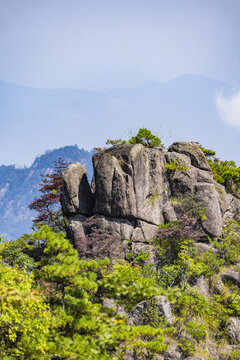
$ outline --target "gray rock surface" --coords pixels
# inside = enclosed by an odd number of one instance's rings
[[[114,146],[93,156],[94,172],[95,196],[96,200],[94,210],[95,213],[102,214],[111,217],[117,217],[142,220],[157,225],[163,223],[162,209],[163,205],[164,172],[164,155],[159,149],[148,149],[140,145],[125,144]]]
[[[114,311],[120,315],[123,316],[127,316],[127,314],[123,307],[120,306],[116,304],[116,303],[113,299],[105,298],[103,301],[103,305],[102,303],[103,308],[110,309]]]
[[[206,252],[210,250],[212,250],[214,252],[218,251],[214,248],[213,247],[212,245],[205,243],[199,242],[195,244],[197,245],[196,246],[198,254],[201,254]]]
[[[231,317],[229,323],[227,327],[227,331],[228,335],[231,339],[233,343],[237,344],[240,343],[240,319],[235,317]]]
[[[184,359],[184,355],[183,357],[182,353],[178,347],[174,345],[170,345],[168,351],[164,352],[163,354],[164,360],[182,360]]]
[[[129,351],[126,351],[124,356],[124,360],[140,360],[135,351],[131,350],[127,350]]]
[[[164,296],[156,296],[155,299],[157,308],[158,308],[159,315],[163,316],[168,323],[171,324],[171,304],[169,300]]]
[[[210,298],[210,288],[208,283],[206,279],[202,276],[197,279],[196,287],[199,289],[200,294],[206,297],[206,298]]]
[[[196,142],[175,142],[169,147],[168,151],[187,155],[190,159],[193,166],[203,170],[211,171],[211,169],[204,155],[199,146]]]
[[[132,322],[136,325],[141,325],[148,324],[149,320],[149,314],[153,314],[152,313],[153,308],[156,309],[156,315],[159,317],[163,317],[170,325],[171,323],[171,304],[168,299],[164,296],[155,296],[150,300],[146,300],[141,302],[134,307],[129,315]]]
[[[157,264],[157,252],[156,248],[149,243],[137,242],[132,242],[131,246],[131,250],[135,258],[141,253],[148,253],[149,256],[148,257],[145,261],[146,263],[150,263],[153,264],[154,269],[156,270]]]
[[[88,252],[91,257],[90,248],[87,244],[89,239],[89,227],[84,224],[86,220],[94,220],[99,237],[100,232],[108,235],[108,240],[94,241],[91,246],[93,252],[102,251],[99,255],[104,257],[107,253],[115,259],[118,251],[120,257],[125,257],[128,250],[124,244],[126,240],[131,241],[132,252],[146,251],[150,252],[151,261],[155,261],[155,255],[150,241],[158,233],[158,225],[178,220],[183,214],[174,205],[174,198],[180,199],[193,197],[204,209],[206,219],[198,220],[198,229],[199,237],[206,242],[209,236],[214,237],[221,235],[224,222],[229,219],[238,218],[240,211],[240,200],[228,193],[224,187],[215,182],[208,163],[197,143],[178,142],[170,146],[167,152],[156,149],[147,148],[141,145],[125,144],[117,145],[101,151],[93,156],[94,175],[91,189],[87,181],[86,170],[82,165],[75,163],[69,166],[63,173],[64,181],[61,198],[62,208],[69,221],[69,233],[74,241],[78,241],[79,251],[82,245],[81,253]],[[174,160],[188,168],[184,170],[170,170],[165,166]],[[110,236],[114,237],[115,246],[111,242]]]
[[[87,249],[87,246],[85,236],[84,228],[82,224],[86,221],[86,216],[79,214],[77,214],[70,217],[69,216],[68,223],[68,234],[71,239],[74,239],[75,243],[78,245],[81,250],[82,253],[85,253]]]
[[[64,215],[69,216],[75,214],[91,215],[93,208],[93,196],[87,178],[87,173],[85,167],[79,163],[75,162],[67,167],[63,173],[63,178],[64,182],[61,194],[61,203]]]
[[[137,354],[136,351],[130,350],[126,351],[123,359],[126,360],[164,360],[164,358],[162,355],[158,354],[153,355],[148,353],[147,351],[144,351],[144,349],[142,349],[141,354]]]
[[[194,189],[196,196],[202,204],[205,209],[205,215],[206,219],[202,223],[203,229],[208,233],[213,236],[217,236],[221,235],[223,223],[222,220],[222,215],[218,198],[214,185],[215,184],[203,183],[196,184]]]
[[[233,284],[238,286],[240,289],[240,272],[232,270],[229,270],[221,273],[221,278],[225,281],[229,281],[233,283]]]

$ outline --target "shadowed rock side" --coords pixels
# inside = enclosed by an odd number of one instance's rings
[[[154,261],[155,256],[151,241],[158,231],[158,225],[177,220],[181,215],[174,205],[175,200],[190,196],[200,203],[204,210],[205,218],[200,221],[199,234],[203,241],[206,241],[208,236],[214,237],[221,234],[224,222],[230,218],[235,218],[240,209],[240,200],[228,193],[224,187],[214,181],[212,173],[208,163],[197,143],[177,142],[170,146],[167,152],[156,149],[147,148],[141,145],[121,144],[101,151],[93,156],[94,175],[91,188],[88,182],[85,168],[79,163],[72,164],[63,173],[64,183],[61,199],[63,211],[68,219],[69,227],[69,235],[75,242],[80,253],[87,256],[94,257],[108,256],[113,260],[123,258],[131,245],[131,250],[135,255],[141,251],[150,252],[150,261]],[[184,170],[166,168],[166,165],[174,163],[184,166]]]

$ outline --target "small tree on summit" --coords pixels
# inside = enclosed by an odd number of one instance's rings
[[[144,128],[140,128],[137,134],[137,135],[132,137],[128,142],[132,144],[141,144],[146,147],[154,148],[157,147],[161,147],[162,149],[162,146],[160,138],[152,134],[150,130]]]
[[[35,199],[32,203],[29,204],[29,208],[37,211],[38,215],[33,221],[36,227],[39,227],[39,225],[47,224],[55,231],[65,231],[65,222],[63,217],[61,208],[60,203],[60,190],[62,186],[63,182],[62,172],[69,164],[65,162],[60,158],[56,161],[54,161],[54,166],[55,170],[53,174],[47,173],[46,175],[42,175],[42,180],[39,191],[42,193],[40,197]]]
[[[153,148],[158,148],[163,149],[163,145],[161,142],[160,138],[155,135],[152,134],[151,131],[145,128],[140,128],[137,134],[127,141],[119,139],[117,140],[112,140],[108,139],[106,143],[107,144],[115,145],[120,144],[128,143],[133,144],[140,144],[146,147]]]

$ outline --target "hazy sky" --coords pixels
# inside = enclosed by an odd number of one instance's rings
[[[92,90],[102,92],[123,87],[132,87],[148,81],[166,82],[182,74],[197,74],[233,85],[234,92],[228,97],[220,92],[208,101],[214,103],[219,115],[219,124],[222,120],[235,136],[240,135],[240,0],[0,0],[0,81],[8,82],[35,88],[64,88]],[[106,137],[115,138],[122,136],[119,132],[126,124],[118,122],[123,107],[126,114],[124,120],[129,128],[146,126],[153,130],[161,127],[160,117],[153,113],[151,119],[144,115],[135,118],[131,116],[127,100],[124,104],[116,97],[113,104],[109,104],[108,119],[101,113],[93,114],[92,104],[89,103],[90,113],[84,113],[83,109],[63,108],[58,115],[50,111],[43,120],[46,103],[41,105],[41,112],[34,108],[34,99],[31,106],[34,115],[29,111],[29,117],[22,120],[19,112],[21,97],[17,98],[6,91],[0,99],[2,106],[0,120],[0,165],[14,163],[19,165],[30,164],[37,154],[42,154],[45,150],[76,143],[81,147],[91,148],[92,131],[95,130],[96,144],[102,146]],[[198,135],[197,131],[190,135],[188,125],[184,131],[195,140]],[[5,103],[10,111],[10,116],[5,114]],[[42,101],[40,92],[33,92],[39,94],[38,101]],[[145,116],[147,123],[143,124],[143,116]],[[193,99],[196,103],[202,99]],[[231,151],[236,154],[237,148]],[[142,104],[144,108],[144,98]]]
[[[118,87],[132,86],[148,80],[165,81],[185,73],[198,74],[235,84],[240,82],[240,0],[92,0],[0,0],[0,80],[35,87],[91,89],[102,91]]]

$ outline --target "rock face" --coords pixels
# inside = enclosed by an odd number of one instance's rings
[[[183,356],[180,350],[177,346],[171,345],[170,346],[168,351],[164,353],[164,360],[183,360],[184,357]]]
[[[167,152],[156,149],[147,148],[141,145],[121,144],[101,151],[93,156],[94,175],[91,187],[88,183],[85,168],[79,163],[72,164],[63,172],[64,182],[61,199],[62,209],[69,221],[69,234],[76,243],[79,251],[83,254],[93,256],[95,251],[99,256],[108,256],[112,259],[124,258],[129,251],[137,254],[141,251],[150,252],[150,260],[154,261],[155,254],[150,241],[156,234],[158,230],[158,225],[177,220],[181,215],[174,205],[175,198],[180,199],[187,196],[192,198],[204,208],[205,219],[200,221],[199,234],[204,242],[208,236],[212,237],[221,235],[223,225],[226,220],[237,216],[240,209],[240,200],[228,193],[225,188],[214,181],[210,167],[197,143],[178,142],[170,146]],[[166,167],[174,162],[184,166],[184,170],[178,169],[172,170]],[[95,231],[95,239],[90,235]],[[115,238],[114,245],[111,236]],[[102,236],[108,234],[110,238]]]
[[[239,318],[231,317],[228,324],[227,329],[228,334],[231,339],[233,343],[237,343],[237,345],[240,341],[240,320]]]
[[[162,210],[164,202],[162,194],[164,187],[165,178],[164,173],[164,156],[159,150],[153,149],[147,149],[140,145],[133,146],[129,144],[113,147],[103,152],[99,153],[93,157],[95,188],[95,201],[94,212],[109,217],[123,218],[144,221],[150,224],[156,225],[163,222],[163,217]],[[156,206],[151,207],[150,200],[153,195],[156,199]]]
[[[221,275],[222,279],[226,281],[229,281],[235,285],[237,285],[240,289],[240,272],[232,270],[227,270],[229,271],[222,272]]]
[[[148,318],[147,313],[153,309],[155,310],[155,316],[164,318],[167,323],[171,324],[171,305],[168,299],[164,296],[155,296],[150,300],[146,300],[139,303],[134,307],[129,315],[132,322],[136,325],[141,325],[148,324]]]
[[[64,182],[62,194],[62,202],[63,212],[68,216],[75,215],[73,214],[91,215],[93,206],[93,195],[89,184],[87,178],[87,173],[85,167],[79,163],[75,162],[67,167],[63,173],[63,178]]]

